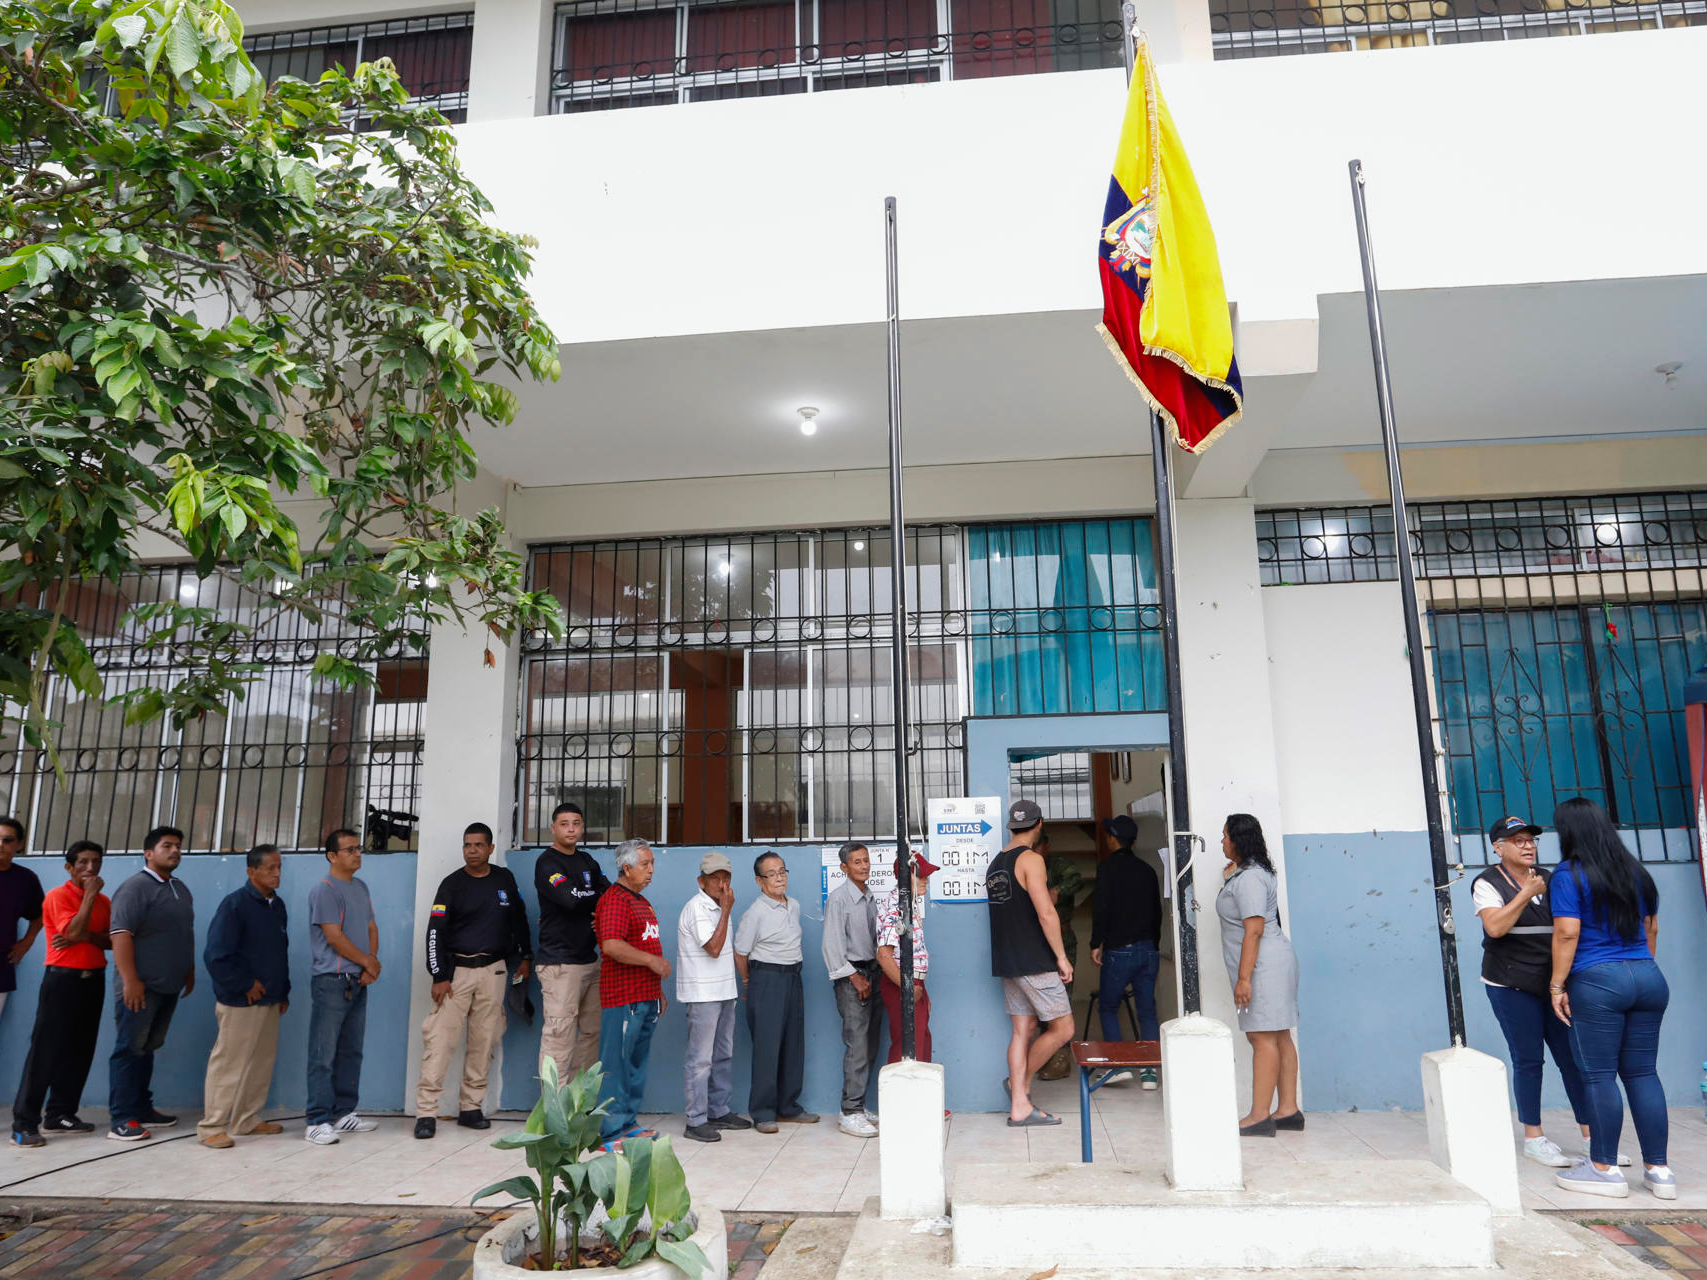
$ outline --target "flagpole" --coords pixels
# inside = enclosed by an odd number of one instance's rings
[[[1465,1025],[1438,770],[1428,695],[1415,575],[1391,395],[1389,372],[1365,197],[1365,177],[1360,159],[1348,163],[1357,230],[1380,423],[1388,473],[1397,567],[1403,605],[1416,733],[1421,769],[1450,1039],[1454,1046],[1466,1044]]]
[[[1171,445],[1163,419],[1153,410],[1149,413],[1155,507],[1155,519],[1170,762],[1174,855],[1180,955],[1178,959],[1184,1013],[1200,1013],[1201,1007],[1191,836],[1182,834],[1191,830],[1177,617],[1176,550],[1170,453]],[[1128,87],[1135,72],[1136,4],[1129,2],[1122,5],[1124,65]]]
[[[910,701],[902,473],[902,418],[900,372],[900,330],[898,292],[897,202],[893,196],[885,198],[889,460],[892,585],[892,617],[895,798],[898,859],[905,863],[898,877],[900,1001],[903,1061],[915,1059],[913,923],[913,900],[910,851],[908,741]]]

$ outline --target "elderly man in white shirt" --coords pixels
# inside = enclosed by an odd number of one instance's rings
[[[699,890],[683,908],[678,919],[676,979],[678,1002],[687,1013],[688,1032],[684,1064],[686,1108],[685,1136],[701,1142],[720,1142],[722,1130],[750,1129],[751,1121],[731,1112],[735,1008],[739,994],[730,925],[733,908],[732,865],[724,853],[708,852],[701,859],[698,878]]]

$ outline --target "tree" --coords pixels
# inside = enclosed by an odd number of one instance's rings
[[[488,225],[489,203],[460,170],[454,138],[436,111],[414,107],[388,60],[265,85],[243,51],[240,18],[223,0],[12,0],[0,8],[0,602],[0,698],[22,709],[28,741],[53,750],[44,692],[51,673],[95,697],[101,680],[64,595],[78,580],[119,578],[137,565],[143,538],[163,535],[194,561],[198,576],[229,575],[253,592],[258,606],[238,619],[168,600],[134,609],[130,621],[194,672],[171,686],[121,694],[132,723],[168,715],[178,726],[241,696],[259,668],[244,659],[256,634],[282,611],[318,618],[334,601],[368,636],[357,656],[321,655],[315,674],[346,685],[368,681],[362,659],[421,639],[421,621],[455,619],[506,639],[523,627],[562,631],[560,610],[547,593],[529,593],[496,511],[459,512],[455,487],[477,471],[467,428],[514,418],[516,381],[559,377],[556,341],[525,291],[532,242]],[[299,530],[283,500],[309,494],[319,499],[320,527]]]

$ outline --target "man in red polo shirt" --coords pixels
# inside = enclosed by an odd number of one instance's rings
[[[43,1134],[87,1134],[95,1128],[75,1114],[92,1063],[104,1008],[105,952],[110,949],[110,905],[99,874],[105,853],[101,845],[83,839],[70,845],[65,854],[70,880],[44,895],[41,924],[48,938],[44,972],[30,1047],[15,1100],[12,1141],[17,1148],[45,1146]],[[42,1118],[44,1099],[47,1105],[45,1123]]]
[[[599,898],[593,921],[603,960],[600,968],[602,1099],[608,1106],[601,1133],[606,1149],[615,1149],[625,1137],[656,1137],[656,1132],[636,1127],[637,1112],[645,1089],[652,1036],[665,1007],[660,981],[672,973],[671,963],[663,958],[659,924],[651,905],[642,894],[654,875],[654,855],[647,841],[633,839],[622,842],[615,851],[618,881]]]

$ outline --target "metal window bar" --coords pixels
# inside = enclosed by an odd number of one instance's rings
[[[518,783],[520,839],[546,840],[550,810],[566,798],[583,805],[591,842],[638,836],[684,844],[894,838],[888,531],[852,529],[538,546],[530,554],[531,589],[551,591],[564,604],[569,627],[559,643],[540,633],[524,637]],[[909,755],[917,832],[926,796],[959,794],[964,788],[964,717],[1019,710],[1130,710],[1159,705],[1160,662],[1148,522],[1102,521],[1041,526],[919,526],[908,530],[913,721]],[[971,582],[968,541],[975,533],[978,545],[1010,548]],[[1011,549],[1027,540],[1043,549],[1015,560]]]
[[[323,651],[362,661],[362,633],[333,600],[319,623],[284,614],[268,625],[243,657],[262,669],[255,683],[218,713],[175,730],[167,720],[129,727],[108,699],[133,687],[169,684],[192,672],[170,649],[140,647],[144,629],[125,620],[135,605],[174,597],[240,618],[256,608],[254,594],[219,576],[198,582],[190,568],[166,566],[72,587],[67,600],[67,614],[77,619],[105,681],[104,696],[86,700],[61,680],[49,683],[49,716],[62,724],[56,736],[67,785],[61,790],[44,753],[27,747],[13,724],[0,747],[0,794],[24,823],[31,853],[55,853],[79,838],[95,839],[111,853],[136,852],[147,829],[164,822],[185,830],[187,852],[236,851],[269,840],[288,850],[313,850],[331,827],[348,826],[364,833],[368,849],[416,848],[413,825],[423,744],[422,713],[426,682],[425,629],[420,630],[421,649],[405,644],[366,665],[379,677],[376,689],[340,690],[311,677],[312,664]]]
[[[1419,564],[1419,595],[1427,613],[1434,705],[1456,828],[1467,862],[1492,858],[1483,833],[1499,817],[1516,812],[1548,825],[1556,802],[1580,794],[1604,805],[1644,861],[1684,861],[1694,856],[1681,685],[1707,658],[1707,491],[1413,504],[1408,513],[1409,536]],[[1332,508],[1258,512],[1258,551],[1264,585],[1389,580],[1395,576],[1390,519],[1382,508]]]
[[[247,36],[243,43],[257,69],[269,83],[285,75],[312,82],[334,64],[352,70],[361,62],[391,57],[406,88],[418,104],[433,107],[454,124],[466,121],[474,14],[470,11],[298,29]]]
[[[570,0],[557,6],[552,82],[553,111],[567,112],[1080,69],[1121,66],[1121,25],[1116,0],[675,0]]]
[[[1380,4],[1313,3],[1309,0],[1210,0],[1210,16],[1214,57],[1228,59],[1594,34],[1604,32],[1707,25],[1707,0],[1402,0]]]

